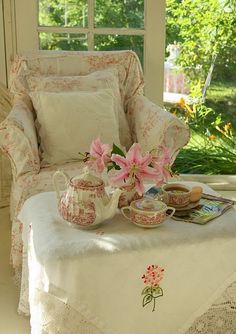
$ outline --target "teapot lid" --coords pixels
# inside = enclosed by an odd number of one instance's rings
[[[104,184],[102,180],[98,177],[92,174],[86,166],[83,170],[85,172],[80,175],[72,178],[70,182],[74,188],[85,188],[96,187],[100,186]]]

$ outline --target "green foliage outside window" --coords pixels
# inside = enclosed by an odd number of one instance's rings
[[[39,0],[39,26],[62,27],[87,27],[88,23],[88,9],[87,0]]]
[[[144,0],[95,0],[95,26],[98,27],[121,28],[144,28]]]
[[[175,40],[180,46],[181,52],[177,62],[181,67],[185,68],[185,71],[190,78],[194,87],[199,81],[203,87],[210,65],[215,62],[214,76],[218,77],[223,75],[227,77],[232,76],[232,70],[235,74],[236,68],[236,0],[181,0],[167,0],[166,17],[166,44],[172,44]]]
[[[94,8],[94,26],[97,28],[127,28],[144,29],[144,0],[96,0]],[[73,27],[88,28],[88,5],[86,0],[39,0],[39,25],[53,27]],[[95,50],[123,50],[131,49],[137,53],[143,64],[143,50],[144,40],[143,36],[129,35],[100,35],[96,34],[94,38],[94,44]],[[39,34],[40,46],[41,49],[58,50],[87,50],[88,48],[86,35],[81,34],[63,33],[50,33],[42,32]]]

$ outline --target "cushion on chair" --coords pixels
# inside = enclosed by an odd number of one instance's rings
[[[110,68],[105,70],[96,71],[90,74],[82,76],[28,76],[27,79],[28,86],[30,91],[45,91],[49,92],[78,91],[95,91],[99,89],[108,88],[112,89],[115,98],[114,102],[115,106],[115,110],[119,127],[119,136],[121,145],[128,149],[132,143],[131,136],[128,124],[122,103],[120,93],[119,85],[118,72],[116,68]]]
[[[93,92],[88,92],[82,91],[78,92],[35,92],[30,94],[37,116],[40,127],[39,132],[41,143],[43,163],[56,164],[77,160],[80,158],[78,153],[88,151],[92,140],[99,136],[103,142],[108,143],[112,145],[113,142],[120,146],[118,124],[114,108],[115,98],[111,89],[106,89]]]

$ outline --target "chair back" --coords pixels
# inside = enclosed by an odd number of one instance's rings
[[[23,94],[28,92],[27,79],[26,81],[27,76],[71,76],[86,75],[95,71],[109,68],[110,67],[115,67],[118,71],[120,91],[125,110],[130,98],[137,94],[143,94],[143,90],[144,82],[142,68],[139,60],[136,54],[132,51],[95,51],[91,52],[87,51],[37,51],[17,56],[11,68],[9,89],[14,95]]]

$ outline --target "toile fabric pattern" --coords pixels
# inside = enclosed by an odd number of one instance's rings
[[[38,173],[40,170],[40,163],[38,151],[38,145],[36,132],[34,124],[34,117],[32,111],[23,99],[17,99],[15,102],[11,111],[7,118],[0,124],[0,141],[3,152],[7,154],[11,162],[13,177],[14,179],[18,179],[22,175],[29,173]]]

